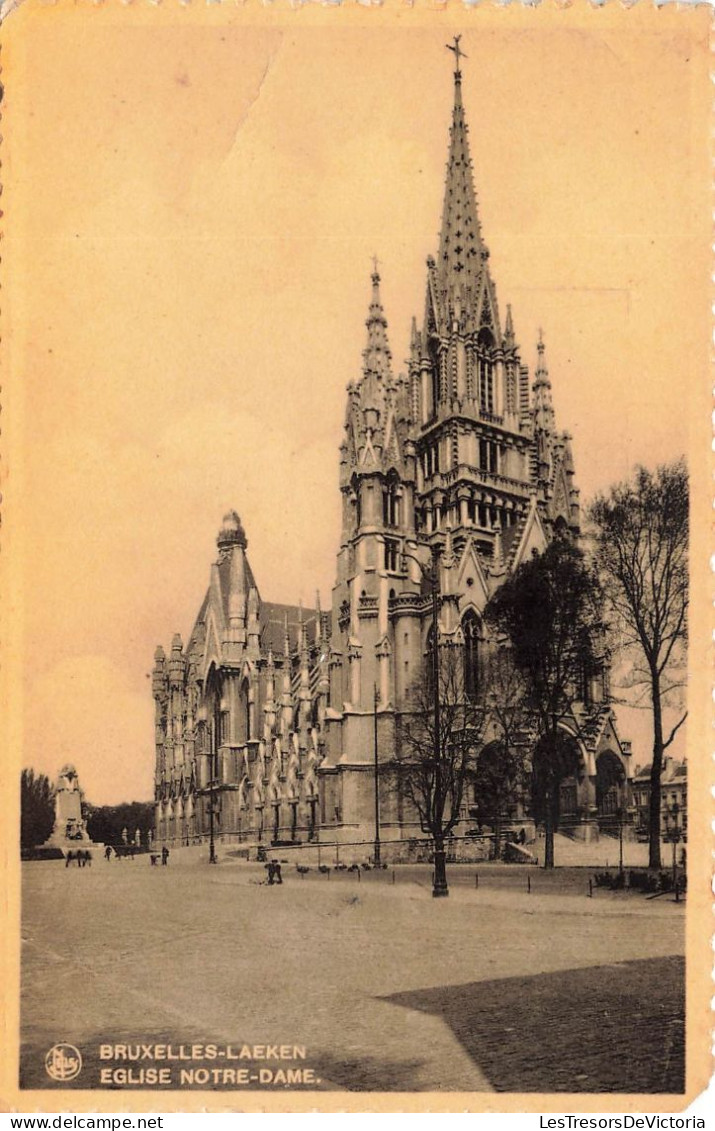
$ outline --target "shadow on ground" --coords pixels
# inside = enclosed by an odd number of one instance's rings
[[[388,1002],[443,1018],[497,1092],[684,1093],[684,1015],[685,995],[684,960],[680,957],[666,957],[466,984],[400,993],[383,998]]]
[[[417,1087],[415,1082],[424,1066],[424,1060],[404,1060],[400,1061],[390,1058],[390,1051],[386,1048],[385,1055],[381,1060],[376,1057],[360,1056],[353,1058],[338,1058],[326,1053],[320,1053],[314,1058],[322,1080],[330,1080],[334,1089],[357,1092],[365,1091],[386,1092],[408,1092],[434,1090],[438,1088],[438,1083],[431,1085],[421,1084]]]

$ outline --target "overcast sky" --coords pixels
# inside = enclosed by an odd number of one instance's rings
[[[24,483],[25,726],[23,762],[54,777],[64,761],[76,763],[87,798],[97,804],[151,797],[154,759],[150,673],[155,645],[189,633],[205,589],[222,514],[234,506],[245,524],[252,566],[264,600],[313,602],[316,588],[328,608],[339,532],[338,458],[347,382],[359,376],[373,252],[378,254],[395,368],[407,354],[410,316],[424,312],[425,257],[436,252],[452,96],[450,30],[311,30],[297,23],[254,31],[228,26],[143,28],[66,20],[37,27],[26,46],[25,77],[8,112],[11,133],[8,254],[23,282],[14,304],[15,366],[22,369],[24,393]],[[708,296],[698,274],[707,263],[707,221],[700,192],[707,166],[693,108],[703,71],[696,25],[664,21],[648,34],[634,20],[628,33],[574,20],[545,35],[529,23],[500,26],[490,19],[464,34],[463,86],[481,218],[502,314],[510,301],[522,354],[533,370],[538,326],[543,327],[559,428],[570,430],[583,500],[632,469],[674,457],[688,448],[688,397],[698,372]],[[636,760],[648,761],[647,729],[638,724]]]

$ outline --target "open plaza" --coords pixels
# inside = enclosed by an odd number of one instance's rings
[[[589,869],[454,865],[449,867],[450,899],[433,901],[429,865],[405,865],[358,873],[338,870],[299,872],[294,864],[283,864],[283,884],[267,885],[265,868],[224,854],[216,867],[207,865],[205,853],[175,853],[166,867],[151,867],[148,855],[69,867],[61,860],[23,864],[23,961],[21,1087],[216,1089],[234,1092],[266,1088],[331,1091],[560,1092],[677,1093],[684,1088],[684,906],[668,895],[653,899],[631,892],[589,891]],[[56,1045],[72,1045],[81,1055],[81,1071],[70,1081],[56,1082],[47,1067],[47,1055]]]

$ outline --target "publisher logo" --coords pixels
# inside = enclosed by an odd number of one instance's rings
[[[69,1082],[78,1076],[82,1067],[82,1059],[79,1050],[71,1044],[61,1043],[53,1046],[47,1053],[45,1059],[45,1066],[47,1074],[54,1080],[58,1082]]]

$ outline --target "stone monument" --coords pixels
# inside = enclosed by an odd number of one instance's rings
[[[103,846],[90,840],[82,814],[82,805],[83,795],[79,785],[77,771],[73,765],[67,764],[60,770],[55,792],[55,820],[53,830],[49,839],[45,842],[46,846],[58,847],[66,851],[82,848],[99,848]]]

